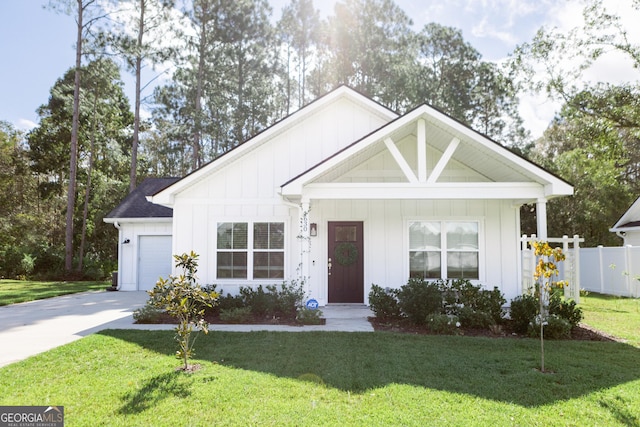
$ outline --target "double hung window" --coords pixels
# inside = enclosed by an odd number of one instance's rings
[[[410,221],[409,226],[409,269],[410,277],[430,279],[446,278],[453,279],[479,279],[479,225],[477,221]]]
[[[284,223],[280,222],[224,222],[217,224],[217,251],[216,258],[218,279],[284,279]]]

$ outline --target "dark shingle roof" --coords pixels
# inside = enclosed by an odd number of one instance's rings
[[[618,228],[620,228],[635,227],[640,226],[640,221],[632,221],[618,226]]]
[[[171,218],[173,215],[173,209],[151,203],[146,200],[146,196],[151,196],[173,184],[179,180],[179,178],[147,178],[135,189],[124,198],[120,204],[105,216],[105,218]]]

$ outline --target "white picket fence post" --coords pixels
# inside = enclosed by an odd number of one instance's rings
[[[561,243],[566,257],[565,264],[562,269],[563,276],[562,279],[567,281],[568,285],[565,289],[565,297],[572,298],[579,304],[580,298],[580,244],[584,239],[575,234],[572,239],[565,235],[561,238],[549,238],[545,240],[549,243]],[[521,238],[522,274],[522,293],[530,292],[529,291],[533,285],[533,274],[535,270],[535,258],[533,249],[529,248],[529,242],[538,240],[533,233],[530,237],[524,234]]]

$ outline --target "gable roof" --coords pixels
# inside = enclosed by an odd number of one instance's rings
[[[172,218],[173,214],[173,210],[167,207],[158,205],[151,203],[147,200],[147,196],[150,196],[173,184],[179,180],[179,178],[147,178],[122,200],[120,204],[105,216],[104,221],[108,223],[113,223],[119,220],[125,219],[162,218]]]
[[[235,160],[306,119],[318,111],[337,101],[346,98],[387,121],[395,120],[399,114],[344,84],[313,101],[244,142],[184,177],[172,185],[148,197],[151,202],[167,206],[172,206],[174,195],[183,191],[214,173]]]
[[[625,213],[621,217],[616,223],[609,231],[614,232],[619,232],[624,231],[635,230],[640,229],[640,196]]]
[[[480,184],[476,189],[471,183],[442,183],[438,181],[440,174],[453,157],[460,163],[467,166],[489,183],[515,183],[522,188],[531,187],[519,197],[512,197],[525,200],[542,197],[546,198],[573,194],[573,189],[570,184],[539,166],[427,104],[424,104],[392,121],[321,162],[281,186],[281,193],[284,197],[301,195],[304,187],[323,185],[328,191],[322,193],[327,195],[347,185],[337,183],[331,188],[327,183],[359,165],[365,160],[385,150],[395,151],[394,142],[410,136],[423,141],[423,146],[429,145],[441,153],[442,161],[431,171],[427,172],[425,164],[419,165],[417,176],[398,152],[394,157],[405,175],[405,182],[389,184],[385,183],[375,185],[389,188],[385,196],[396,194],[398,198],[406,197],[410,192],[397,190],[417,190],[413,198],[431,197],[442,198],[456,190],[459,197],[498,198],[510,198],[499,185]],[[373,191],[367,196],[361,191],[368,189],[362,182],[359,189],[364,198],[372,195]],[[466,192],[459,191],[464,185],[471,190]],[[314,190],[313,195],[317,196],[322,192]],[[358,191],[353,191],[346,196],[350,197]],[[484,190],[483,195],[477,190]]]

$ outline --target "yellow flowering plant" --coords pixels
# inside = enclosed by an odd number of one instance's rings
[[[544,356],[544,326],[547,325],[549,317],[549,300],[550,292],[555,288],[562,288],[568,284],[566,281],[554,281],[553,278],[559,276],[559,271],[558,264],[566,259],[566,257],[561,248],[553,248],[545,241],[531,241],[531,245],[537,258],[537,262],[534,274],[534,280],[537,285],[537,296],[540,304],[539,311],[539,315],[537,321],[540,326],[541,352],[541,371],[545,373]]]

